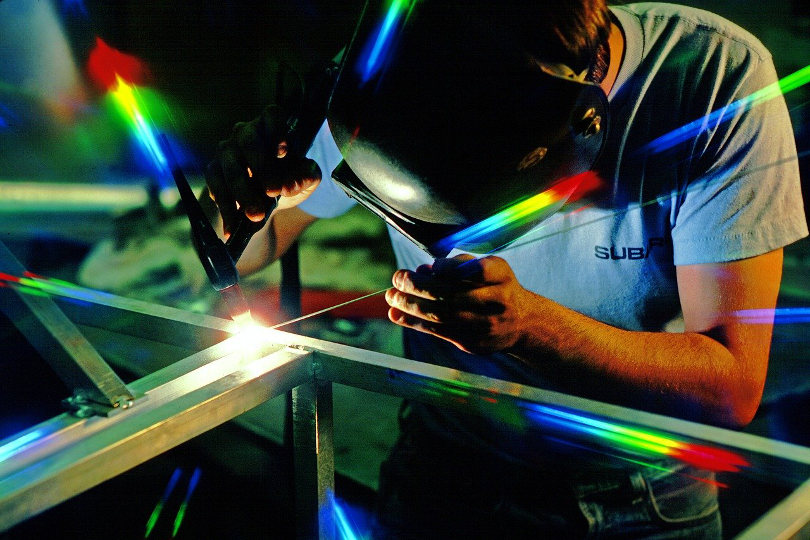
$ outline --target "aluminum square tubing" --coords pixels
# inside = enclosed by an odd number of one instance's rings
[[[285,346],[277,341],[251,346],[236,336],[132,383],[133,392],[143,396],[131,408],[109,417],[78,418],[67,413],[0,442],[0,532],[231,419],[254,406],[312,380],[312,366],[307,351]]]

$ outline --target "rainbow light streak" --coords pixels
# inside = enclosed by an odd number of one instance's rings
[[[158,171],[166,174],[170,173],[167,160],[158,142],[154,130],[151,125],[145,118],[141,110],[147,110],[143,103],[139,98],[137,87],[130,85],[116,73],[116,82],[114,87],[110,89],[110,94],[128,122],[140,145],[144,150],[147,156]]]
[[[480,242],[505,229],[517,227],[527,222],[540,217],[543,212],[548,211],[560,206],[569,200],[575,200],[581,197],[586,193],[597,188],[601,183],[597,175],[591,171],[567,178],[559,182],[554,186],[540,193],[513,205],[481,221],[451,235],[438,242],[439,247],[450,248],[460,245]]]
[[[0,447],[0,463],[19,453],[27,446],[41,438],[45,434],[40,430],[35,430],[14,439]]]
[[[736,311],[732,314],[745,324],[789,324],[810,323],[810,308],[804,307],[800,308],[753,309]]]
[[[742,467],[750,465],[748,461],[733,452],[673,439],[647,431],[636,429],[574,413],[540,405],[529,405],[526,413],[539,423],[552,424],[569,431],[587,434],[606,441],[616,448],[665,456],[711,471],[739,472]]]
[[[526,422],[558,429],[557,436],[552,432],[543,434],[548,438],[568,445],[594,450],[572,440],[571,435],[586,435],[591,440],[604,443],[616,451],[656,456],[665,456],[708,471],[739,472],[741,468],[751,466],[746,459],[730,451],[678,440],[651,431],[632,428],[579,413],[539,404],[524,402],[519,402],[520,412],[511,409],[509,401],[500,401],[493,397],[463,390],[471,386],[460,381],[439,381],[426,380],[400,372],[397,377],[422,385],[422,393],[439,397],[446,396],[466,404],[481,405],[485,403],[507,408],[496,415],[515,428],[521,429],[527,427]],[[610,453],[613,457],[654,468],[661,468],[660,465],[650,464],[626,456]],[[704,478],[693,477],[697,480],[707,482]]]
[[[201,474],[201,468],[196,467],[189,482],[189,485],[184,499],[180,506],[178,513],[175,518],[173,528],[172,538],[175,538],[178,532],[185,515],[189,501],[199,481]]]
[[[6,286],[11,285],[17,287],[17,290],[23,293],[41,296],[46,296],[55,295],[69,297],[77,300],[89,302],[95,302],[100,297],[114,298],[114,295],[102,291],[90,290],[68,282],[53,278],[48,278],[34,274],[30,272],[25,272],[24,277],[20,277],[14,276],[0,272],[0,286]]]
[[[774,83],[705,116],[689,123],[658,138],[643,146],[638,152],[654,154],[662,152],[696,136],[708,128],[729,120],[737,113],[748,111],[755,106],[796,89],[810,82],[810,64]]]
[[[616,459],[642,466],[646,468],[654,469],[672,474],[676,474],[704,483],[722,488],[728,488],[727,484],[720,482],[716,480],[688,474],[682,471],[643,461],[612,453],[604,452],[600,452]],[[593,451],[591,449],[579,444],[569,441],[554,437],[549,437],[550,440],[566,445],[575,447],[587,451]]]
[[[402,24],[403,14],[407,11],[405,18],[406,22],[417,0],[393,0],[379,28],[375,34],[374,40],[366,45],[367,50],[370,44],[370,50],[364,63],[362,59],[365,55],[361,56],[360,66],[358,68],[362,76],[362,83],[366,82],[379,71],[384,59],[388,56],[392,43],[394,29]]]
[[[162,511],[167,501],[177,484],[181,475],[181,470],[178,466],[174,471],[170,478],[161,498],[147,521],[144,538],[148,538],[157,522]]]
[[[107,96],[114,102],[150,163],[160,175],[158,180],[168,175],[169,169],[166,159],[158,142],[149,109],[144,98],[139,89],[150,76],[149,70],[145,63],[136,57],[117,50],[106,44],[102,39],[97,37],[95,46],[90,53],[87,63],[87,71],[94,82],[103,90],[107,92]]]

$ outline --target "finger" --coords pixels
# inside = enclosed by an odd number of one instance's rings
[[[218,161],[212,161],[207,165],[205,177],[210,196],[218,206],[223,223],[223,230],[226,236],[229,236],[232,227],[236,222],[238,218],[238,213],[236,209],[236,204],[228,188],[222,173],[222,169]]]
[[[321,181],[321,172],[319,167],[315,161],[308,159],[293,159],[291,156],[280,160],[289,162],[283,182],[281,192],[281,196],[294,196],[313,183]]]
[[[410,328],[445,339],[442,330],[442,324],[415,317],[397,308],[391,307],[388,312],[388,316],[390,321],[403,327]]]
[[[432,264],[422,264],[416,268],[416,272],[422,274],[432,274]]]
[[[234,125],[232,137],[232,141],[242,154],[243,165],[250,168],[254,172],[254,177],[259,178],[266,174],[265,171],[267,161],[273,157],[270,155],[274,152],[273,145],[264,130],[258,126],[262,123],[258,118],[250,122],[240,122]]]
[[[431,335],[449,342],[464,351],[471,352],[463,343],[458,333],[452,326],[440,323],[431,322],[426,320],[414,317],[393,307],[388,310],[388,316],[390,321],[398,325]]]
[[[321,181],[321,170],[315,161],[287,156],[288,157],[275,159],[272,166],[268,164],[266,175],[262,176],[261,181],[264,192],[267,196],[274,197],[279,196],[292,197],[309,188],[314,184]]]
[[[436,322],[441,322],[445,313],[443,303],[404,293],[395,289],[387,289],[385,297],[386,301],[390,306],[410,315],[427,321]]]
[[[440,296],[438,293],[441,287],[431,275],[420,274],[407,270],[400,270],[396,271],[392,277],[392,283],[396,289],[404,293],[416,296],[430,300],[437,300]]]
[[[228,142],[220,143],[219,158],[222,168],[222,172],[234,198],[245,215],[253,221],[259,221],[264,217],[267,204],[267,198],[252,180],[248,173],[248,167],[245,163],[242,154]]]

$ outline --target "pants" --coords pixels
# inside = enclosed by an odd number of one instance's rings
[[[465,448],[431,437],[408,424],[388,458],[381,466],[380,487],[373,536],[382,539],[476,538],[533,539],[576,538],[720,539],[721,531],[716,488],[711,483],[713,475],[686,467],[675,474],[651,468],[598,470],[579,475],[537,470]]]

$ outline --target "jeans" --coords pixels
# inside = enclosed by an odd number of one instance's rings
[[[655,539],[689,538],[694,539],[721,539],[721,527],[714,476],[682,465],[676,474],[646,467],[598,470],[570,474],[537,470],[429,437],[411,430],[403,433],[388,458],[381,466],[380,485],[373,537],[383,539],[477,538],[498,539],[640,538]]]

